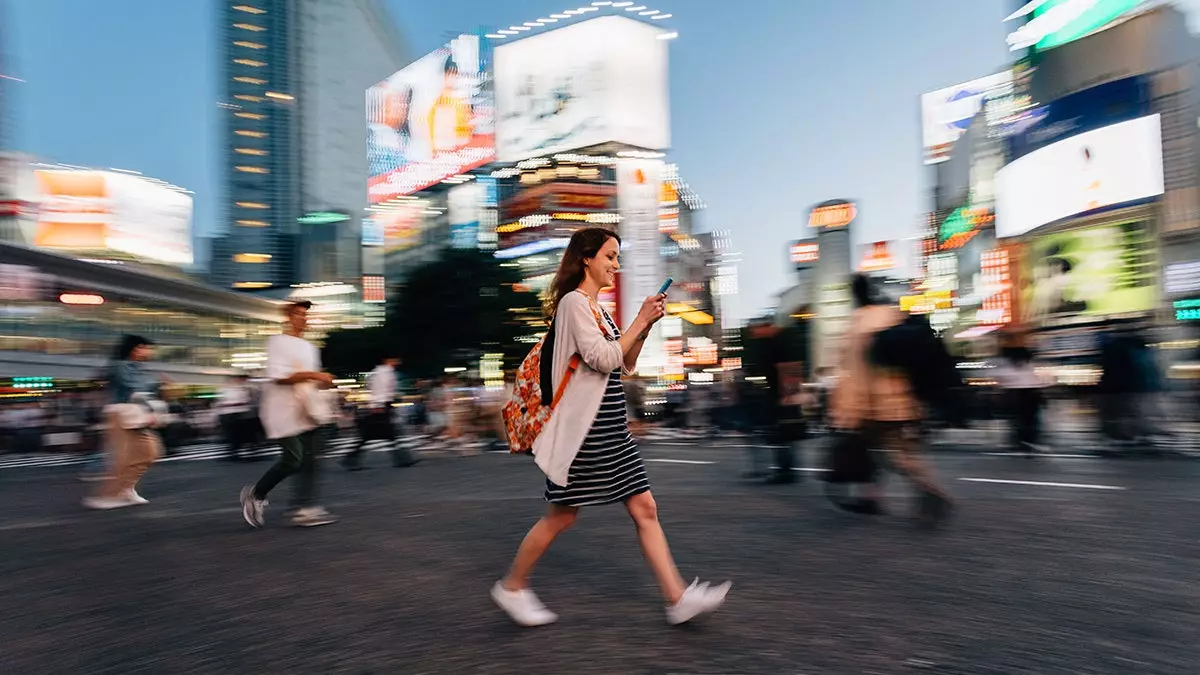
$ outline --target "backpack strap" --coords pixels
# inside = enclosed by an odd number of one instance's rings
[[[582,357],[577,353],[571,356],[564,376],[556,390],[550,404],[551,409],[555,408],[564,394],[566,387],[582,363]],[[610,329],[606,327],[598,305],[593,298],[584,293],[588,300],[589,307],[596,322],[602,333],[608,338],[612,337]],[[543,354],[546,350],[546,345],[550,346],[550,358],[543,361],[543,364],[552,364],[553,358],[553,337],[549,336],[543,346]],[[553,319],[549,330],[552,335],[557,328]],[[541,373],[545,374],[547,369],[544,365]],[[543,394],[547,391],[548,387],[543,386]],[[542,378],[542,382],[549,381]]]

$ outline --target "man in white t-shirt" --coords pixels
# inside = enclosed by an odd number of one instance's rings
[[[263,386],[259,415],[268,439],[278,442],[282,450],[279,460],[263,475],[256,485],[243,487],[241,498],[244,518],[253,527],[263,527],[267,494],[282,480],[294,474],[298,477],[292,503],[291,523],[297,526],[317,526],[336,522],[336,518],[315,503],[317,456],[321,425],[329,422],[331,412],[321,390],[332,387],[332,376],[321,371],[320,355],[317,347],[303,338],[311,302],[301,301],[287,305],[284,334],[269,337],[267,344],[266,381]]]
[[[367,382],[370,394],[367,409],[358,417],[359,445],[344,457],[341,464],[348,470],[357,471],[362,469],[361,458],[366,446],[371,442],[385,441],[391,444],[393,467],[409,467],[420,461],[406,448],[401,446],[397,441],[392,414],[392,406],[396,397],[397,381],[396,368],[399,364],[399,358],[388,357],[369,374]]]

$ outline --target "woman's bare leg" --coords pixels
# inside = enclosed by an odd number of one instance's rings
[[[508,574],[502,582],[503,588],[512,592],[528,587],[528,579],[536,564],[556,538],[560,534],[573,525],[578,516],[579,508],[551,504],[547,512],[528,532],[519,547]]]
[[[645,558],[660,585],[663,596],[671,604],[677,603],[682,596],[686,586],[671,555],[666,538],[658,518],[656,502],[650,492],[644,492],[630,498],[624,503],[637,528],[639,541]]]

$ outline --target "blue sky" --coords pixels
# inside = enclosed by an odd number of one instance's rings
[[[860,201],[859,243],[910,235],[927,202],[921,154],[918,101],[919,94],[993,72],[1008,62],[1003,21],[1010,0],[663,0],[649,6],[675,15],[663,23],[681,33],[671,46],[672,158],[709,207],[703,216],[705,227],[728,229],[744,255],[739,313],[747,317],[772,303],[772,296],[792,282],[785,260],[786,242],[806,236],[806,206],[831,198],[846,197]],[[186,187],[196,192],[196,225],[203,233],[214,230],[218,213],[217,133],[218,59],[215,3],[204,0],[0,0],[0,23],[11,72],[27,81],[15,87],[16,146],[50,160],[84,165],[133,169]],[[520,23],[576,6],[557,0],[458,0],[454,2],[386,1],[415,55],[434,49],[455,32]]]

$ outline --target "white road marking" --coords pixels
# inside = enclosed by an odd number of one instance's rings
[[[967,482],[998,484],[1020,485],[1044,487],[1055,487],[1085,489],[1102,490],[1123,491],[1128,489],[1122,486],[1091,484],[1035,481],[1003,479],[977,478],[962,477],[958,479]]]
[[[1032,456],[1035,458],[1076,459],[1102,459],[1100,456],[1092,454],[1049,453],[1039,453]],[[1017,452],[987,452],[982,454],[986,456],[1005,457],[1029,457],[1029,454]]]

